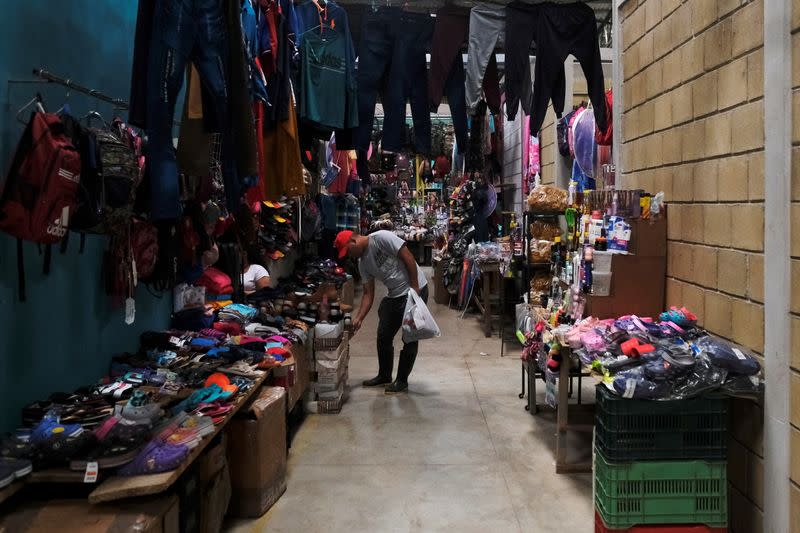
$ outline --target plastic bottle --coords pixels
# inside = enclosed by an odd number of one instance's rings
[[[594,249],[598,251],[607,251],[607,243],[606,230],[604,226],[601,230],[600,236],[596,239]]]
[[[571,179],[568,188],[568,200],[567,202],[569,208],[575,205],[576,195],[577,182]]]

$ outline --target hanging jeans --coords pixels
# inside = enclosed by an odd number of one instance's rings
[[[226,197],[229,209],[237,209],[242,190],[236,176],[236,165],[232,150],[233,142],[228,109],[229,103],[227,82],[228,48],[225,17],[222,0],[156,0],[154,25],[149,55],[149,68],[147,83],[148,164],[151,178],[152,218],[158,220],[179,218],[181,211],[180,196],[176,156],[173,142],[172,125],[177,97],[182,87],[188,61],[195,64],[208,95],[212,109],[203,110],[211,115],[206,123],[222,134],[222,170],[225,181]]]
[[[468,144],[468,133],[465,82],[465,73],[461,53],[461,47],[468,35],[469,21],[469,11],[452,6],[445,6],[437,12],[432,45],[430,67],[428,75],[428,95],[430,111],[436,113],[445,93],[450,108],[458,149],[462,153]],[[489,82],[488,69],[484,83]],[[498,84],[495,77],[494,83]]]
[[[560,80],[564,75],[564,63],[570,54],[578,60],[587,81],[588,94],[593,105],[597,128],[602,132],[606,132],[607,124],[604,80],[597,31],[597,23],[593,9],[585,3],[557,4],[550,2],[536,6],[540,9],[536,31],[537,49],[542,52],[537,54],[531,116],[531,133],[535,135],[540,131],[552,95],[554,109],[560,118],[564,106],[563,89],[559,89]],[[558,98],[559,90],[562,97]]]
[[[393,373],[394,351],[393,340],[402,325],[407,299],[407,295],[394,298],[385,297],[380,303],[378,311],[379,322],[377,332],[377,347],[379,363],[379,375],[390,381]],[[396,380],[406,383],[414,365],[418,350],[418,342],[404,343],[400,355]],[[427,285],[419,291],[420,297],[427,303],[429,293]]]
[[[410,101],[414,130],[414,148],[416,153],[429,155],[431,148],[431,122],[428,104],[427,67],[426,53],[431,40],[434,24],[433,18],[426,14],[401,12],[399,22],[395,24],[395,32],[394,47],[389,80],[386,87],[384,101],[385,119],[384,123],[383,146],[385,150],[400,151],[403,147],[403,133],[405,126],[406,101]]]
[[[514,121],[520,102],[526,114],[530,114],[532,103],[530,61],[529,55],[532,42],[538,40],[537,35],[538,24],[544,4],[529,4],[519,1],[513,1],[506,6],[506,44],[505,67],[506,74],[505,85],[507,118]],[[565,75],[562,67],[556,78],[552,94],[554,108],[559,116],[563,113],[565,93]],[[546,48],[537,48],[537,57],[548,52]]]
[[[384,7],[373,9],[365,6],[363,15],[361,37],[359,42],[358,65],[357,73],[358,91],[359,124],[356,144],[359,149],[367,149],[371,139],[375,109],[378,94],[387,78],[391,67],[394,42],[394,22],[400,15],[399,7]],[[384,95],[384,116],[393,112],[397,107],[386,104],[387,95]]]
[[[494,5],[479,4],[471,9],[470,15],[469,28],[468,57],[465,88],[467,105],[470,111],[474,111],[481,96],[481,87],[490,63],[494,59],[496,46],[503,47],[505,39],[505,12]],[[499,87],[497,95],[486,92],[486,101],[492,111],[496,113],[500,106]]]

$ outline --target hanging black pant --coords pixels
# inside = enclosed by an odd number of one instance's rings
[[[383,88],[389,75],[392,58],[392,50],[394,43],[392,21],[398,19],[401,11],[395,7],[382,7],[374,10],[368,7],[363,7],[362,29],[358,47],[358,64],[357,75],[358,91],[359,125],[356,140],[356,146],[360,149],[368,149],[371,138],[374,119],[375,107],[379,93]],[[384,109],[384,114],[392,111]]]
[[[559,101],[554,95],[559,83],[559,77],[563,75],[564,63],[570,54],[578,60],[587,81],[588,94],[593,106],[596,124],[601,132],[605,132],[608,126],[606,112],[604,77],[601,62],[596,20],[594,12],[586,3],[556,4],[549,2],[535,6],[539,8],[538,24],[534,25],[538,51],[536,60],[532,110],[530,126],[531,133],[535,135],[541,130],[548,104],[553,96],[554,109],[559,118],[563,112],[563,95]],[[506,49],[513,49],[514,45],[509,43]]]
[[[446,6],[438,10],[433,34],[430,67],[428,75],[428,99],[431,112],[436,112],[445,93],[451,113],[458,151],[463,154],[468,148],[468,130],[465,85],[465,74],[461,52],[461,48],[468,34],[469,11],[453,6]]]
[[[385,113],[383,140],[383,148],[392,151],[400,151],[405,144],[404,139],[406,101],[410,102],[414,128],[414,148],[417,153],[429,155],[431,148],[431,122],[428,104],[427,67],[426,54],[433,33],[434,21],[428,14],[401,12],[399,20],[392,23],[395,34],[390,73],[383,100]]]
[[[506,111],[509,120],[514,120],[520,103],[525,113],[530,114],[532,104],[530,62],[529,56],[532,42],[538,41],[537,36],[538,25],[544,4],[529,4],[519,1],[513,1],[506,6],[506,44],[505,65],[506,77],[505,81]],[[559,115],[563,113],[565,93],[565,77],[563,63],[552,89],[553,106]],[[537,64],[540,54],[547,53],[547,50],[537,47]]]

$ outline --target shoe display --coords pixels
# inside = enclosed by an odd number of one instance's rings
[[[118,471],[118,475],[123,476],[132,476],[161,473],[173,470],[179,467],[189,453],[190,449],[184,445],[177,445],[167,444],[160,440],[154,439],[141,450],[131,462],[124,466]]]
[[[6,457],[0,457],[0,488],[7,486],[17,479],[20,479],[30,474],[33,470],[33,466],[31,460]]]

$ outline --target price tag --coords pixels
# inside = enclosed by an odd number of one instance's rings
[[[138,275],[135,258],[131,264],[132,270],[133,284],[135,288],[138,284]]]
[[[88,462],[86,467],[84,479],[84,483],[96,483],[99,471],[98,462]]]
[[[738,359],[742,360],[746,359],[746,357],[742,351],[737,348],[733,348],[733,351],[735,355],[736,355]]]
[[[181,340],[178,338],[174,336],[171,336],[169,340],[169,343],[177,346],[181,346]]]
[[[135,300],[132,298],[127,298],[125,302],[125,324],[129,325],[133,324],[135,320]]]

